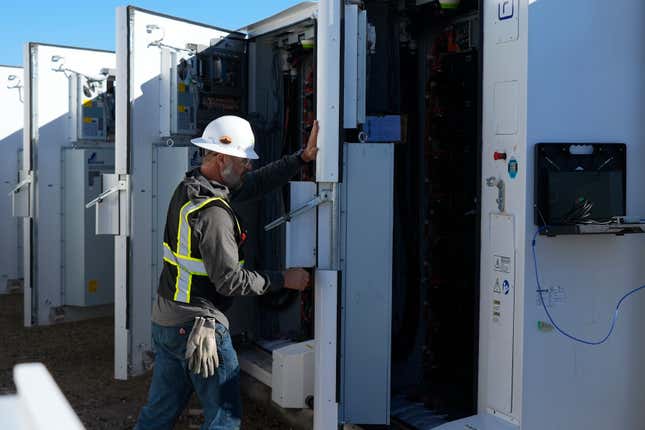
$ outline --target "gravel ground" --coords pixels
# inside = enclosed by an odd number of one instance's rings
[[[139,411],[146,398],[151,373],[124,381],[113,380],[113,318],[100,318],[86,321],[65,323],[53,326],[26,328],[22,326],[22,295],[0,295],[0,394],[15,393],[12,374],[13,366],[18,363],[31,362],[42,362],[48,369],[87,429],[129,429],[133,427]],[[245,398],[242,428],[246,430],[285,430],[291,428],[281,424],[277,416],[265,407]],[[193,412],[199,405],[194,398],[188,409],[180,419],[175,429],[196,429],[201,417]]]

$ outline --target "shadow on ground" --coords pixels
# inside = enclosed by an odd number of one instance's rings
[[[54,326],[23,328],[23,301],[22,294],[0,295],[0,395],[15,393],[12,371],[15,364],[27,362],[43,362],[87,429],[132,429],[139,411],[146,398],[151,373],[125,381],[118,381],[113,378],[113,318],[104,318],[59,324]],[[246,430],[285,430],[291,428],[281,424],[277,417],[261,405],[244,398],[244,415],[242,428]],[[175,429],[179,430],[197,428],[200,417],[187,413],[181,417]],[[194,398],[188,410],[194,411],[200,407]]]

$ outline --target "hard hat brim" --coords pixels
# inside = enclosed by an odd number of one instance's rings
[[[252,160],[259,159],[259,157],[252,147],[247,149],[248,150],[242,151],[236,150],[236,147],[229,144],[222,144],[218,142],[214,142],[208,138],[199,137],[197,138],[191,139],[191,143],[199,147],[212,151],[241,158],[252,159]]]

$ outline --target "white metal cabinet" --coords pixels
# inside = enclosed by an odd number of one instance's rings
[[[22,277],[22,272],[19,266],[18,219],[12,217],[13,195],[12,191],[18,185],[19,165],[18,148],[22,146],[22,128],[23,118],[22,114],[23,102],[23,69],[18,67],[0,66],[0,97],[3,101],[0,107],[0,148],[5,154],[0,160],[0,238],[2,249],[6,250],[4,257],[0,262],[0,293],[6,292],[11,283]]]
[[[24,312],[26,325],[49,324],[60,320],[60,309],[64,306],[63,263],[63,249],[62,190],[63,176],[61,158],[61,148],[73,142],[80,145],[74,128],[70,127],[70,120],[77,114],[76,105],[70,104],[70,80],[73,75],[98,76],[103,68],[114,69],[115,57],[113,52],[34,43],[25,45],[24,111],[25,115],[23,142],[23,168],[21,172],[21,182],[23,186],[14,201],[20,202],[21,216],[27,217],[23,220],[25,289]]]

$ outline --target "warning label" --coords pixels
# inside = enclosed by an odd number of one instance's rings
[[[501,294],[502,292],[500,284],[500,281],[498,277],[497,279],[494,286],[493,291],[496,293]]]
[[[96,280],[89,280],[88,282],[88,286],[87,288],[89,293],[96,293],[98,288],[98,281]]]
[[[509,273],[510,273],[510,267],[511,259],[512,258],[504,256],[496,255],[494,257],[494,270],[498,272]]]

